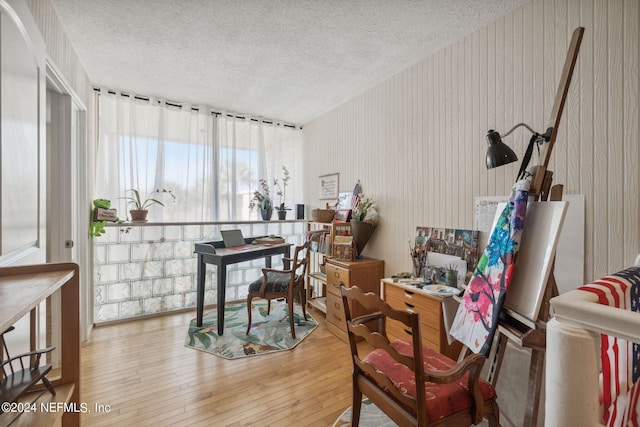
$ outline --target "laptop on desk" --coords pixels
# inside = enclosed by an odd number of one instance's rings
[[[223,239],[224,247],[228,248],[240,246],[245,246],[246,244],[245,240],[240,229],[234,229],[232,230],[221,230],[221,234]]]

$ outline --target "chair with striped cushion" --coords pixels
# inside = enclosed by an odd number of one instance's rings
[[[356,286],[341,289],[353,365],[352,379],[353,393],[351,426],[358,427],[363,394],[398,425],[433,426],[468,426],[477,424],[485,417],[491,427],[499,427],[499,412],[494,387],[479,378],[485,358],[478,354],[472,354],[458,364],[447,357],[423,346],[419,314],[395,309],[390,306],[374,293],[365,293]],[[401,322],[406,329],[411,332],[412,342],[401,340],[390,342],[386,335],[386,318]],[[350,299],[365,308],[370,314],[352,318],[350,311]],[[357,342],[362,339],[366,340],[366,345]]]
[[[307,320],[306,307],[305,279],[306,271],[309,261],[309,241],[304,244],[296,247],[293,258],[284,258],[284,261],[289,263],[291,267],[286,270],[280,270],[268,268],[262,268],[263,276],[250,284],[247,299],[248,320],[247,335],[249,334],[252,322],[252,318],[251,301],[255,298],[262,298],[268,300],[268,313],[270,312],[271,302],[272,299],[284,299],[288,302],[289,318],[292,337],[295,339],[294,318],[294,297],[299,296],[305,321]]]

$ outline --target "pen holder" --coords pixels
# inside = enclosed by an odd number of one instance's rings
[[[445,276],[446,284],[449,286],[453,287],[457,287],[457,271],[455,270],[447,270]]]
[[[413,273],[414,278],[424,278],[424,273],[426,265],[426,254],[421,253],[417,253],[412,255]]]

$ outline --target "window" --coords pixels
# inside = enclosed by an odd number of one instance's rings
[[[289,183],[285,203],[290,207],[301,198],[301,185],[297,184],[301,177],[302,137],[299,129],[252,120],[213,114],[205,109],[180,108],[153,100],[143,100],[117,94],[101,93],[98,97],[98,139],[95,198],[110,199],[122,219],[128,215],[128,208],[122,198],[130,188],[138,189],[144,196],[157,189],[171,190],[176,197],[176,202],[166,208],[153,206],[150,215],[153,221],[182,222],[239,220],[258,219],[258,214],[249,210],[249,200],[261,177],[272,183],[274,178],[281,179],[282,164],[289,169],[293,178]]]

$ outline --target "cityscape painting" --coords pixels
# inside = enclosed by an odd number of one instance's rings
[[[467,273],[473,273],[477,264],[479,258],[478,249],[478,244],[479,230],[474,230],[452,229],[446,228],[424,227],[417,226],[416,231],[415,246],[416,250],[420,251],[420,249],[432,252],[451,255],[459,257],[467,262]]]

